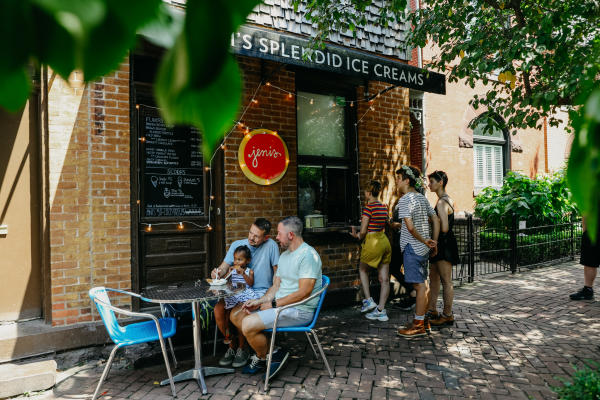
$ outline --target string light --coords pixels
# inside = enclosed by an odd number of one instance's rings
[[[262,85],[275,88],[286,93],[289,100],[294,96],[307,99],[312,106],[314,103],[314,99],[305,96],[299,95],[273,85],[268,81],[264,85],[259,84],[254,93],[250,101],[240,115],[240,119],[233,126],[230,131],[226,134],[220,147],[224,151],[226,147],[224,142],[237,126],[243,130],[246,135],[250,133],[250,127],[241,122],[250,105],[259,103],[255,98]],[[208,216],[209,222],[205,225],[200,225],[192,221],[183,221],[176,223],[178,230],[185,230],[185,223],[204,229],[209,232],[214,229],[210,224],[211,215],[209,212]],[[382,92],[367,100],[356,100],[350,101],[350,107],[354,107],[354,102],[360,103],[364,101],[372,104],[374,100],[378,98]],[[369,111],[375,111],[375,107],[370,106],[367,110],[355,124],[355,130],[364,117]],[[210,193],[209,198],[211,203],[216,198],[212,193],[212,182],[210,179]],[[152,232],[152,223],[145,224],[144,230],[147,232]],[[176,222],[166,222],[164,223],[155,223],[155,225],[172,225]],[[207,172],[211,172],[211,167],[206,165],[203,169]],[[218,151],[214,151],[209,163],[211,163]],[[140,137],[139,142],[146,142],[146,137]],[[140,104],[136,104],[136,109],[140,110]],[[286,157],[285,163],[289,164],[290,160]],[[335,100],[332,105],[332,108],[336,107]],[[242,168],[246,167],[245,163],[240,165]],[[270,184],[270,180],[266,179],[267,184]],[[137,204],[140,204],[140,200],[136,200]],[[383,92],[390,90],[386,88]],[[277,134],[277,130],[272,133]]]

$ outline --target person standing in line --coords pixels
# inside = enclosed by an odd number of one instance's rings
[[[425,320],[425,315],[427,304],[427,286],[428,264],[429,254],[435,256],[437,249],[437,240],[439,232],[439,220],[426,198],[421,194],[417,192],[417,187],[422,185],[419,168],[410,166],[403,166],[396,171],[398,188],[404,193],[398,206],[400,211],[399,216],[402,220],[400,244],[403,252],[403,261],[406,281],[413,284],[417,293],[416,300],[415,315],[412,323],[397,331],[398,335],[405,337],[425,336],[428,325]],[[429,223],[433,224],[433,235],[431,235]]]
[[[391,245],[392,247],[392,255],[390,265],[390,274],[393,275],[405,290],[406,295],[398,304],[399,308],[404,311],[410,311],[415,307],[416,297],[416,292],[414,289],[412,284],[405,281],[405,277],[403,271],[402,272],[403,259],[402,251],[400,245],[400,230],[402,225],[402,221],[399,217],[400,211],[398,207],[402,193],[399,193],[400,197],[392,208],[392,218],[390,222],[390,226],[393,233]]]
[[[570,295],[570,300],[593,300],[594,298],[593,286],[600,263],[600,235],[597,235],[595,245],[591,242],[585,221],[585,218],[582,219],[583,232],[581,242],[581,251],[580,262],[584,267],[584,287],[577,292]],[[600,228],[600,215],[599,215],[597,228]]]
[[[359,270],[361,282],[365,298],[360,312],[367,312],[366,317],[371,320],[389,321],[385,307],[390,290],[389,279],[389,266],[391,259],[391,246],[384,230],[389,216],[387,207],[377,199],[381,189],[381,184],[377,181],[371,181],[369,188],[365,193],[366,204],[363,209],[361,219],[361,227],[358,233],[353,226],[351,235],[359,240],[362,240]],[[375,303],[370,294],[369,279],[370,268],[377,268],[380,285],[380,291],[379,304]]]
[[[432,326],[452,325],[454,322],[454,316],[452,312],[453,293],[452,272],[452,266],[458,264],[459,259],[457,242],[453,232],[454,218],[454,202],[448,195],[445,190],[448,180],[447,174],[443,171],[435,171],[428,175],[429,181],[429,187],[431,191],[437,194],[438,200],[435,207],[435,211],[440,221],[440,231],[437,246],[437,255],[430,257],[430,286],[428,312],[429,316],[429,321]],[[436,309],[440,286],[440,280],[443,287],[443,311],[440,315]]]

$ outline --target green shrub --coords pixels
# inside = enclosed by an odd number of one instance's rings
[[[596,368],[594,369],[587,367],[579,369],[575,368],[575,372],[572,378],[572,382],[561,379],[565,386],[552,388],[557,394],[559,399],[564,400],[600,400],[600,374],[598,370],[599,364],[594,362],[590,363]]]
[[[486,227],[507,228],[512,227],[512,214],[516,215],[519,221],[526,221],[528,226],[535,226],[555,224],[567,222],[571,213],[576,214],[576,208],[566,184],[564,173],[560,172],[547,176],[539,176],[533,179],[517,172],[509,171],[504,180],[503,186],[499,189],[490,187],[483,189],[475,199],[476,204],[475,211],[476,216],[480,217]]]

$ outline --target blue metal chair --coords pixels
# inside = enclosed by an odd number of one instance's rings
[[[145,299],[137,294],[120,290],[101,287],[96,287],[89,290],[89,295],[95,304],[111,339],[116,345],[111,354],[93,396],[92,400],[96,399],[98,395],[102,384],[108,374],[116,352],[121,347],[136,344],[159,340],[163,354],[173,396],[176,397],[176,393],[165,345],[164,339],[172,337],[176,332],[176,319],[172,318],[158,318],[151,314],[128,311],[111,305],[107,292],[114,292],[139,298],[144,301]],[[150,319],[152,321],[146,321],[130,324],[125,326],[121,326],[116,318],[115,313],[133,317],[138,317]]]
[[[266,393],[268,389],[269,378],[271,366],[271,360],[274,348],[275,338],[277,332],[305,332],[306,336],[316,358],[318,359],[318,355],[310,337],[309,333],[311,333],[318,348],[325,365],[327,367],[330,377],[333,378],[334,376],[315,331],[313,329],[317,321],[330,281],[329,277],[322,275],[322,285],[321,289],[304,300],[302,301],[277,308],[273,328],[264,330],[264,332],[272,332],[270,347],[267,359],[267,368],[265,378],[265,384],[264,389]],[[316,297],[319,297],[319,301],[312,320],[309,325],[303,326],[285,327],[277,328],[277,323],[279,315],[283,310],[303,304]]]

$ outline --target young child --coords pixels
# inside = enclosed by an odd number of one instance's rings
[[[243,292],[224,298],[225,308],[215,308],[215,318],[219,329],[225,337],[224,343],[229,344],[229,348],[224,357],[218,362],[222,365],[230,365],[238,353],[240,353],[238,358],[247,358],[246,354],[242,354],[246,343],[244,335],[238,335],[238,350],[236,353],[236,346],[230,335],[230,311],[238,304],[243,304],[248,300],[258,298],[252,287],[254,283],[254,271],[248,267],[252,257],[250,249],[247,246],[243,245],[238,247],[234,251],[234,264],[230,267],[231,275],[231,282],[245,284],[246,288]]]

